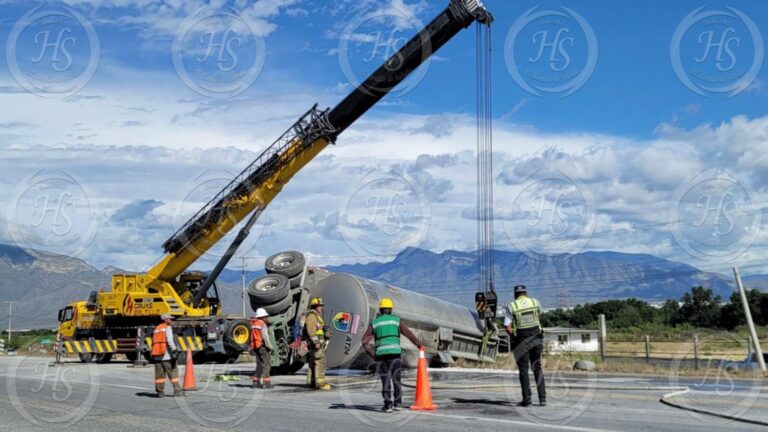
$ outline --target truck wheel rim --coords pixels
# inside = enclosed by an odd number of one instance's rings
[[[242,325],[238,325],[233,331],[233,339],[236,344],[241,345],[247,343],[248,339],[248,329]]]

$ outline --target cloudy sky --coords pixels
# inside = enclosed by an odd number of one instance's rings
[[[237,1],[77,0],[55,3],[0,0],[0,241],[81,257],[94,265],[144,270],[162,255],[162,243],[313,104],[331,108],[411,36],[445,8],[449,1],[377,0],[281,0]],[[492,32],[496,243],[499,248],[536,253],[573,253],[589,249],[653,254],[715,271],[741,265],[747,273],[768,273],[768,111],[768,70],[764,66],[767,6],[761,2],[712,3],[702,10],[698,1],[569,2],[487,0],[496,17]],[[287,248],[305,251],[317,265],[387,260],[409,245],[434,250],[474,250],[476,242],[475,28],[462,32],[298,174],[266,210],[243,250],[255,268],[265,256]],[[222,250],[218,247],[197,267],[209,268]]]

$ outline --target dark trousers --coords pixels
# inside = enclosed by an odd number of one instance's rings
[[[156,394],[164,393],[165,381],[166,383],[166,376],[171,383],[175,393],[180,393],[182,389],[179,383],[179,379],[177,363],[176,359],[172,359],[170,360],[155,360],[155,384]]]
[[[261,347],[255,350],[254,352],[256,359],[256,368],[252,380],[255,382],[259,382],[259,379],[263,378],[266,382],[270,380],[271,364],[271,359],[269,350],[265,346],[261,346]]]
[[[399,355],[395,357],[378,358],[378,369],[382,384],[382,396],[386,405],[392,406],[393,402],[393,390],[394,392],[394,405],[402,405],[402,390],[401,377],[402,367],[401,358]]]
[[[521,385],[523,402],[531,402],[531,392],[529,376],[529,366],[532,368],[537,387],[539,400],[543,402],[546,398],[546,391],[541,363],[543,346],[543,339],[539,330],[533,331],[525,331],[521,330],[515,339],[515,344],[514,353],[519,372],[519,380]]]

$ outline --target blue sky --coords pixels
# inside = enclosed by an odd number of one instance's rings
[[[76,254],[99,266],[112,265],[139,271],[161,255],[160,244],[210,195],[315,102],[332,107],[367,73],[383,61],[384,48],[411,35],[447,6],[447,0],[326,1],[308,0],[231,1],[83,0],[41,4],[0,0],[0,201],[6,203],[2,239],[57,252]],[[674,36],[703,5],[695,1],[487,1],[486,6],[494,13],[493,50],[497,240],[501,248],[554,253],[604,249],[660,255],[714,270],[738,263],[755,272],[768,272],[760,260],[768,247],[765,228],[768,161],[767,70],[754,54],[766,52],[758,37],[768,36],[768,4],[756,1],[709,3],[703,11],[721,11],[710,22],[694,19],[682,34],[679,59],[686,77],[701,72],[745,84],[738,92],[701,91],[702,80],[687,86],[674,70]],[[378,105],[294,180],[268,211],[246,252],[255,257],[290,248],[307,251],[319,265],[387,259],[406,246],[469,250],[474,245],[474,196],[475,29],[467,29],[454,38],[412,79]],[[531,62],[540,52],[562,65],[565,59],[540,44],[553,41],[558,30],[570,61],[562,73],[583,72],[594,59],[590,74],[568,94],[526,91],[511,71],[555,74],[545,62]],[[69,28],[71,65],[61,56],[58,62],[83,80],[36,82],[53,50],[45,50],[40,31]],[[239,42],[230,46],[238,60],[233,72],[254,73],[243,87],[223,88],[220,80],[233,57],[206,49],[229,29]],[[75,190],[68,196],[81,196],[71,226],[44,205],[39,196],[62,188]],[[401,215],[384,214],[380,227],[370,199],[402,199]],[[68,23],[47,25],[30,17],[31,11],[65,13]],[[724,29],[729,51],[716,48]],[[550,16],[523,24],[535,12]],[[44,241],[46,230],[53,231],[57,241]],[[549,210],[550,218],[543,224],[540,210]],[[34,182],[51,175],[44,187]],[[546,81],[527,81],[546,88]]]

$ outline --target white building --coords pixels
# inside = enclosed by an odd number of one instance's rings
[[[599,350],[598,337],[598,330],[581,329],[575,328],[550,327],[544,329],[544,344],[545,350],[552,353],[557,352],[596,352]]]

